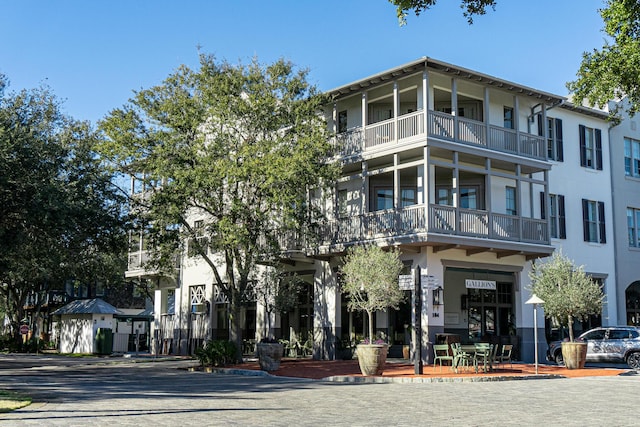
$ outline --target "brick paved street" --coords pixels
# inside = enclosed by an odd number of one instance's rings
[[[637,425],[637,401],[640,394],[640,376],[594,377],[562,379],[406,384],[354,384],[255,376],[221,375],[187,371],[178,367],[192,365],[193,361],[173,361],[146,363],[89,364],[75,361],[71,366],[52,362],[58,366],[31,368],[9,363],[0,355],[0,388],[27,391],[34,397],[34,404],[24,409],[0,416],[0,425],[23,426],[77,426],[96,425],[123,426],[284,425],[451,425],[462,426],[483,425]]]

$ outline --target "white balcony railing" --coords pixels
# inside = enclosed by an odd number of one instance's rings
[[[424,232],[428,232],[529,243],[542,244],[550,244],[546,220],[502,214],[496,214],[482,210],[466,209],[443,205],[429,205],[425,211],[425,205],[414,205],[401,209],[393,209],[356,215],[331,221],[319,229],[320,239],[323,244],[343,244],[379,238],[398,237]]]
[[[542,160],[546,160],[546,142],[544,137],[501,127],[462,117],[456,117],[450,114],[434,111],[428,111],[425,131],[424,111],[416,111],[402,116],[365,126],[364,130],[360,128],[352,129],[337,136],[335,140],[337,151],[340,155],[347,156],[382,147],[388,144],[397,144],[408,142],[413,138],[419,136],[427,136],[485,148],[490,150],[509,153]]]

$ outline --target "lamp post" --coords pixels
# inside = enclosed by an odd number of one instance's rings
[[[525,304],[532,304],[534,312],[534,340],[535,362],[535,374],[538,375],[538,342],[537,319],[537,304],[544,304],[544,301],[540,298],[533,294],[530,299],[525,302]]]

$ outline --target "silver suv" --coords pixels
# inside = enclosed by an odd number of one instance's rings
[[[640,328],[628,326],[611,326],[592,329],[580,335],[576,341],[583,341],[588,343],[586,359],[587,362],[626,362],[631,369],[640,369]],[[547,353],[547,359],[559,363],[563,363],[561,347],[561,341],[554,341],[549,346]]]

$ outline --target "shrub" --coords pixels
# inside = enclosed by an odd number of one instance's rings
[[[195,356],[200,362],[202,366],[224,366],[234,362],[236,359],[236,348],[233,342],[222,340],[208,340],[203,346],[196,349],[195,352]]]

